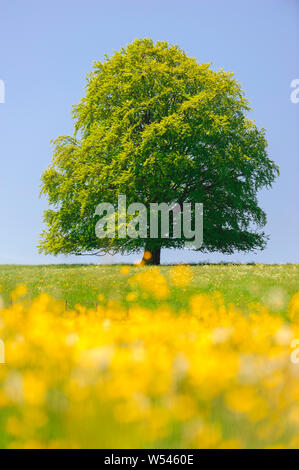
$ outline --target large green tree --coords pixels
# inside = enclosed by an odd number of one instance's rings
[[[262,187],[270,187],[278,173],[278,167],[267,157],[265,131],[257,128],[254,122],[245,116],[250,109],[242,89],[231,73],[210,70],[210,64],[200,64],[178,47],[164,42],[153,43],[149,38],[135,41],[101,62],[95,62],[93,71],[89,74],[84,98],[73,109],[75,127],[74,136],[61,136],[54,141],[53,161],[42,177],[42,192],[47,195],[51,208],[43,215],[47,226],[39,244],[41,252],[54,254],[129,253],[145,250],[152,253],[151,263],[159,263],[161,247],[181,248],[185,239],[162,238],[117,238],[96,238],[95,227],[98,218],[95,214],[96,205],[101,202],[117,204],[118,194],[126,194],[128,203],[141,202],[147,205],[151,202],[199,202],[204,204],[204,242],[199,251],[218,251],[231,254],[234,250],[248,251],[264,248],[267,238],[262,229],[266,222],[266,215],[258,204],[257,193]]]

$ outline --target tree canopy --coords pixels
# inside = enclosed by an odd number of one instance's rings
[[[95,227],[98,217],[94,211],[99,202],[108,202],[117,205],[118,194],[126,195],[128,204],[132,202],[153,203],[192,202],[204,203],[204,238],[200,251],[218,251],[229,254],[237,250],[248,251],[264,248],[267,238],[262,229],[266,222],[266,215],[258,205],[257,192],[264,187],[270,187],[278,173],[278,167],[268,158],[265,129],[259,129],[247,116],[250,108],[240,85],[233,77],[232,73],[211,70],[210,64],[200,64],[177,46],[164,42],[155,43],[149,38],[135,41],[101,62],[95,62],[92,72],[87,77],[86,93],[79,104],[73,107],[74,136],[59,136],[54,142],[53,162],[42,176],[42,193],[47,195],[51,207],[43,214],[46,225],[39,247],[42,252],[54,254],[120,253],[124,254],[144,250],[158,254],[163,247],[181,248],[184,244],[184,238],[117,238],[96,238]]]

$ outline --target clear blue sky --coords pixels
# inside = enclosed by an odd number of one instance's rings
[[[232,71],[241,83],[254,110],[251,117],[267,129],[270,157],[281,167],[281,177],[271,190],[260,193],[260,201],[268,216],[267,232],[272,237],[266,250],[255,254],[224,256],[220,254],[203,254],[185,251],[162,253],[162,262],[218,260],[267,262],[299,262],[298,242],[299,238],[298,205],[299,186],[298,173],[298,143],[299,105],[290,101],[290,82],[299,76],[299,0],[136,0],[0,0],[0,80],[4,80],[6,87],[6,103],[0,105],[0,209],[1,219],[0,242],[0,263],[98,262],[96,257],[55,257],[38,255],[36,246],[42,227],[42,214],[47,205],[46,199],[39,199],[40,175],[51,159],[50,139],[62,134],[72,134],[71,106],[82,98],[86,72],[90,72],[93,60],[102,60],[105,53],[109,54],[137,38],[150,37],[156,40],[166,40],[179,45],[189,54],[196,57],[199,62],[212,62],[212,68]],[[100,262],[110,262],[112,258],[104,257]],[[115,257],[113,262],[132,258],[127,258]]]

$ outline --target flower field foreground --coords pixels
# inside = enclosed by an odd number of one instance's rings
[[[291,362],[291,341],[299,336],[299,293],[293,296],[286,312],[274,314],[264,305],[252,303],[245,312],[233,304],[226,305],[220,293],[193,293],[186,303],[185,308],[175,311],[168,301],[174,287],[183,289],[190,280],[191,274],[187,267],[173,268],[169,281],[158,268],[150,268],[129,277],[126,302],[110,301],[101,295],[97,306],[92,310],[78,304],[73,310],[67,310],[64,301],[55,300],[47,294],[42,294],[32,301],[26,298],[26,286],[20,286],[11,294],[12,304],[0,310],[0,336],[5,346],[5,364],[0,364],[0,447],[25,448],[153,448],[204,448],[299,447],[299,365]],[[148,308],[138,301],[143,295],[158,300],[158,307]]]

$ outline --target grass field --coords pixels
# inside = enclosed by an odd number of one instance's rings
[[[145,267],[76,265],[70,266],[4,266],[0,268],[1,303],[0,318],[0,335],[5,351],[5,364],[0,364],[0,447],[80,447],[128,448],[153,447],[170,448],[269,447],[299,447],[299,365],[291,361],[291,341],[299,337],[299,265],[213,265]]]
[[[101,294],[108,300],[115,300],[128,305],[125,300],[128,293],[133,290],[127,282],[134,274],[144,272],[144,268],[119,266],[71,265],[27,266],[1,265],[0,270],[0,277],[1,295],[5,305],[10,303],[10,294],[19,284],[25,284],[28,289],[27,298],[33,299],[41,293],[47,293],[56,299],[66,300],[68,308],[73,308],[77,303],[89,308],[95,308],[99,302],[97,295]],[[219,290],[224,297],[226,303],[231,302],[243,308],[252,302],[260,302],[267,305],[273,311],[279,310],[283,314],[292,295],[299,290],[299,265],[198,265],[190,267],[191,274],[184,286],[178,286],[170,282],[172,288],[167,300],[176,311],[184,307],[190,295],[198,293],[212,293]],[[137,297],[135,302],[154,308],[162,300],[150,295],[146,297],[144,292]],[[160,272],[169,281],[170,275],[174,268],[170,266],[160,266]],[[140,289],[137,289],[139,295]]]

